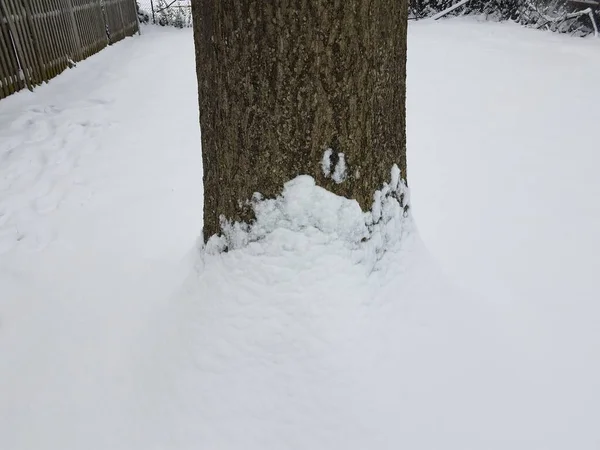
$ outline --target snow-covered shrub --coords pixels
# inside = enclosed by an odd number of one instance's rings
[[[178,28],[191,27],[192,23],[191,7],[185,2],[169,0],[157,0],[155,7],[156,19],[158,24],[162,26],[173,26]]]
[[[568,33],[578,36],[585,36],[591,34],[597,34],[597,25],[600,21],[600,10],[598,6],[592,7],[589,2],[566,0],[529,0],[521,10],[518,20],[520,23],[537,28],[550,30],[555,32]]]
[[[148,12],[141,8],[139,2],[136,2],[137,12],[139,22],[145,24],[149,23],[150,19],[150,15]]]
[[[448,15],[481,14],[492,15],[497,17],[501,20],[514,19],[519,10],[519,6],[523,4],[523,0],[471,0]],[[457,4],[461,0],[411,0],[410,3],[409,15],[415,19],[430,17]]]
[[[600,6],[592,4],[588,1],[568,0],[467,0],[461,5],[447,14],[448,17],[460,15],[484,15],[487,19],[500,20],[511,20],[526,26],[581,36],[592,34],[597,34],[596,26],[600,21]],[[458,0],[410,0],[409,15],[410,19],[418,19],[431,17],[462,2]]]

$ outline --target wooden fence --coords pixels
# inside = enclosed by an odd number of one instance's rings
[[[67,68],[110,45],[138,31],[138,20],[135,0],[0,0],[0,99],[24,88],[30,89],[54,77]]]

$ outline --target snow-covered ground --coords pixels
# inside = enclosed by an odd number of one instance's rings
[[[191,30],[153,28],[108,49],[32,93],[21,93],[0,102],[0,449],[365,449],[597,449],[600,445],[600,304],[599,255],[600,208],[595,107],[600,94],[598,41],[567,38],[510,25],[457,20],[411,24],[409,31],[408,127],[409,175],[416,228],[404,223],[405,240],[374,266],[360,261],[365,249],[350,248],[326,233],[285,226],[244,250],[199,259],[194,247],[201,228],[201,154]],[[343,204],[319,193],[318,202],[342,208]],[[340,229],[330,213],[328,230]]]
[[[202,213],[201,162],[195,68],[191,30],[158,29],[124,41],[87,60],[31,94],[25,91],[0,103],[0,239],[3,251],[0,255],[0,448],[4,450],[88,448],[121,449],[119,427],[127,434],[134,416],[126,410],[122,398],[130,393],[131,362],[137,350],[137,339],[146,318],[188,273],[178,267],[200,233]]]

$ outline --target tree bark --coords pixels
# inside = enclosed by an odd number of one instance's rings
[[[406,178],[405,100],[407,0],[193,0],[193,17],[198,79],[204,179],[204,236],[205,240],[220,231],[219,215],[231,220],[251,221],[252,213],[246,202],[256,191],[270,198],[280,193],[284,183],[301,174],[312,175],[319,185],[337,194],[356,199],[364,210],[371,208],[374,191],[389,179],[391,166],[397,164]],[[334,167],[342,152],[347,168],[345,180],[325,175],[321,164],[326,149],[331,149],[331,162]]]

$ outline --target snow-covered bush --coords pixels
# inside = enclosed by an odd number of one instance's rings
[[[566,0],[531,0],[523,7],[518,17],[518,21],[522,24],[541,29],[545,29],[557,32],[568,33],[578,36],[585,36],[591,34],[598,34],[597,26],[600,18],[600,10],[598,5],[591,7],[589,2]]]
[[[481,14],[492,15],[496,16],[501,20],[514,19],[519,10],[520,5],[524,2],[521,0],[469,0],[460,8],[458,8],[448,15]],[[434,16],[436,14],[449,8],[458,3],[461,0],[411,0],[409,12],[411,18],[416,19]]]
[[[145,24],[149,23],[150,19],[150,15],[148,12],[141,8],[139,2],[136,2],[137,11],[138,19],[140,23],[145,23]]]
[[[164,26],[173,26],[178,28],[191,27],[192,23],[191,7],[186,2],[185,4],[179,1],[165,0],[158,0],[155,5],[156,20],[159,25]]]
[[[463,3],[459,7],[449,12],[446,16],[469,15],[483,15],[487,18],[495,20],[511,20],[526,26],[581,36],[597,33],[596,25],[600,22],[600,5],[593,5],[589,1],[567,0],[426,0],[410,0],[409,17],[415,19],[433,17],[459,3]]]

